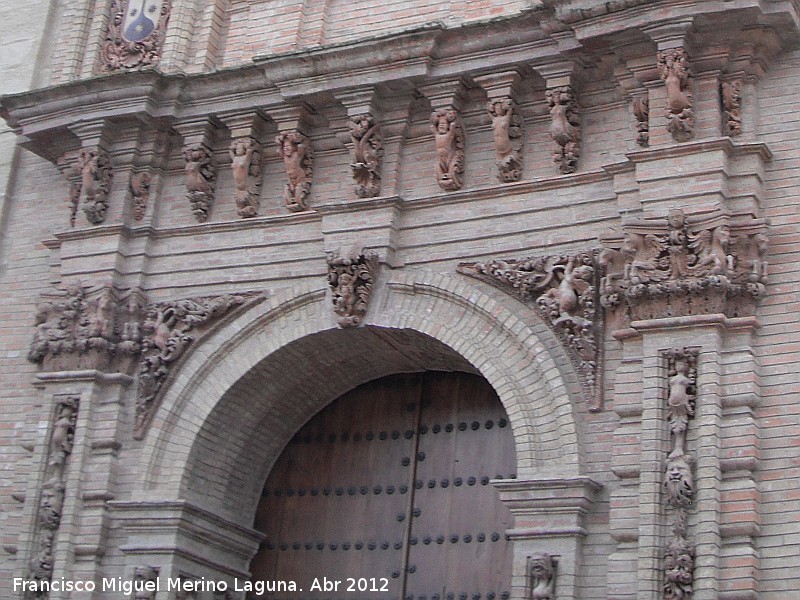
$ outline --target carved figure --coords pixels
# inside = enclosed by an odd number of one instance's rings
[[[373,254],[366,255],[362,252],[354,253],[342,258],[335,255],[328,255],[328,281],[332,291],[332,300],[334,312],[337,316],[340,327],[355,327],[361,324],[366,314],[378,265],[378,256]]]
[[[530,557],[530,582],[531,596],[532,600],[554,600],[555,596],[555,577],[556,565],[554,559],[549,555],[545,553],[537,553]]]
[[[232,170],[236,201],[238,214],[244,218],[248,218],[257,216],[260,202],[258,192],[262,170],[261,160],[257,142],[252,137],[247,137],[233,140],[229,152],[232,163]]]
[[[157,591],[148,589],[148,584],[157,581],[159,572],[157,568],[149,566],[142,566],[134,568],[134,579],[133,583],[134,591],[134,600],[155,600]]]
[[[693,398],[689,395],[688,390],[692,382],[689,376],[689,363],[684,359],[677,359],[675,363],[676,373],[670,379],[670,389],[668,399],[668,417],[670,424],[670,429],[673,436],[673,448],[670,454],[670,458],[678,457],[685,454],[685,439],[689,418],[694,415]]]
[[[669,230],[667,238],[667,247],[669,254],[671,269],[671,277],[676,278],[687,274],[687,258],[688,254],[686,250],[687,244],[686,217],[682,210],[678,209],[670,209],[667,220],[669,226]]]
[[[382,179],[380,173],[383,150],[380,127],[371,114],[363,114],[352,117],[348,122],[353,148],[353,155],[354,161],[351,165],[352,174],[356,183],[354,188],[357,196],[362,198],[379,196]]]
[[[460,190],[463,185],[465,136],[463,127],[458,111],[452,108],[442,108],[431,113],[431,123],[435,141],[437,158],[436,167],[437,181],[442,189],[448,191]]]
[[[134,218],[137,222],[143,220],[146,210],[149,197],[149,192],[151,181],[150,173],[144,172],[138,172],[131,175],[129,186],[129,190],[134,202]]]
[[[742,131],[741,104],[741,81],[736,80],[729,82],[722,82],[720,88],[723,112],[723,134],[733,137],[740,135]]]
[[[556,287],[551,287],[540,296],[537,301],[540,304],[550,307],[555,319],[553,324],[557,325],[566,320],[579,321],[582,326],[590,325],[589,321],[575,314],[575,310],[579,307],[579,297],[589,289],[594,270],[592,266],[585,264],[575,267],[575,257],[569,256],[566,265],[552,265],[549,275],[541,285],[546,285],[554,277],[561,272],[560,281]]]
[[[44,529],[55,530],[59,527],[62,513],[65,491],[65,485],[59,481],[56,481],[43,487],[39,513],[39,522]]]
[[[733,269],[733,258],[728,255],[727,251],[730,240],[730,230],[728,226],[722,225],[710,230],[702,230],[696,235],[689,238],[689,246],[695,251],[698,257],[697,263],[693,267],[694,273],[718,275],[726,274]]]
[[[295,212],[307,210],[307,198],[310,192],[313,172],[313,155],[309,139],[298,131],[287,131],[276,137],[276,141],[279,146],[283,158],[288,180],[284,195],[286,205],[289,210]]]
[[[667,547],[664,564],[665,568],[665,579],[663,587],[664,600],[691,600],[693,593],[693,575],[695,547],[686,540],[677,535]]]
[[[694,495],[694,481],[691,471],[691,467],[685,454],[678,456],[670,456],[667,466],[665,484],[664,482],[668,503],[674,507],[686,507],[692,504]]]
[[[202,144],[195,144],[185,149],[184,154],[186,162],[185,166],[187,195],[192,212],[198,222],[205,222],[208,218],[211,207],[213,203],[216,178],[216,173],[212,163],[212,155],[210,150]]]
[[[560,172],[564,174],[572,173],[576,170],[578,158],[580,154],[580,123],[578,107],[574,92],[571,86],[561,86],[547,90],[546,95],[550,108],[551,122],[549,130],[551,137],[557,146],[553,158],[554,162],[559,165]]]
[[[159,2],[149,2],[148,10],[141,10],[133,16],[134,22],[126,20],[127,3],[122,0],[112,0],[110,12],[111,16],[106,37],[102,45],[99,60],[98,71],[107,72],[122,69],[130,70],[152,66],[159,60],[171,8],[170,0]]]
[[[83,202],[83,209],[88,221],[93,224],[99,224],[104,221],[109,204],[108,198],[112,174],[110,161],[106,153],[99,149],[84,149],[80,151],[81,194]]]
[[[633,100],[633,110],[637,123],[637,142],[640,147],[649,147],[649,99],[645,96],[636,96]]]
[[[679,47],[671,49],[660,51],[658,55],[658,65],[660,74],[665,83],[667,95],[667,114],[668,122],[667,127],[676,141],[686,141],[693,136],[694,120],[691,101],[688,92],[691,73],[690,73],[688,56],[684,48]]]
[[[522,117],[517,113],[514,101],[510,98],[500,99],[488,102],[488,110],[492,118],[493,135],[497,159],[496,164],[498,170],[497,177],[502,182],[520,181],[522,173]]]

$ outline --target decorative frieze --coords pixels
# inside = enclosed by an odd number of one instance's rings
[[[353,162],[351,166],[352,174],[355,181],[354,191],[358,197],[365,198],[379,196],[381,188],[381,166],[383,154],[383,146],[380,125],[372,114],[366,113],[349,117],[348,126],[353,147]]]
[[[327,256],[328,272],[328,281],[332,291],[332,302],[334,312],[337,316],[339,326],[343,328],[356,327],[362,324],[367,311],[378,269],[378,256],[374,254],[366,254],[361,251],[352,253],[342,257],[332,253]]]
[[[135,427],[134,436],[138,439],[143,436],[154,412],[157,396],[168,377],[174,364],[182,357],[193,343],[224,317],[257,295],[256,293],[245,293],[226,295],[201,297],[163,302],[149,305],[146,309],[146,317],[142,326],[141,357],[139,372],[139,384],[136,404]]]
[[[39,501],[39,507],[34,536],[34,550],[28,567],[28,579],[36,584],[33,591],[26,591],[25,598],[31,600],[46,600],[49,596],[49,585],[53,572],[53,550],[62,518],[66,489],[66,468],[73,449],[76,424],[80,399],[77,395],[57,396],[54,419],[48,447],[44,481]]]
[[[84,212],[88,221],[93,224],[99,224],[105,221],[106,214],[109,204],[108,195],[109,197],[112,174],[110,160],[107,153],[100,147],[82,149],[79,156],[79,161],[81,177],[81,189],[80,196]]]
[[[551,119],[549,130],[550,135],[555,144],[554,161],[558,166],[560,172],[564,174],[573,173],[577,168],[577,164],[580,153],[580,142],[581,138],[579,109],[575,93],[571,85],[563,85],[549,88],[546,93]]]
[[[720,92],[723,115],[723,134],[732,137],[739,136],[742,132],[741,97],[741,81],[737,80],[722,82],[720,86]]]
[[[492,118],[493,137],[497,159],[496,163],[498,180],[505,183],[519,181],[522,176],[522,154],[524,146],[524,138],[523,121],[515,102],[509,97],[500,99],[490,100],[487,106],[488,111]]]
[[[633,111],[637,124],[637,136],[636,140],[638,145],[642,147],[649,147],[649,98],[644,95],[638,95],[633,98]]]
[[[529,557],[528,562],[528,572],[530,588],[530,596],[531,600],[555,600],[555,586],[557,562],[553,557],[546,553],[538,553]]]
[[[133,202],[134,219],[138,222],[142,221],[145,215],[149,198],[151,179],[150,175],[147,171],[132,172],[129,183],[129,189]]]
[[[702,314],[722,313],[732,317],[754,314],[756,300],[763,295],[766,281],[767,225],[762,219],[734,219],[722,211],[690,216],[679,209],[673,209],[666,218],[633,219],[623,223],[623,235],[614,234],[603,239],[607,247],[600,260],[608,269],[601,285],[601,301],[610,310],[625,310],[630,319],[636,320]]]
[[[566,347],[581,376],[591,401],[590,410],[601,409],[601,387],[597,381],[601,346],[599,340],[602,334],[602,318],[598,310],[599,276],[596,255],[592,251],[574,255],[562,255],[531,258],[520,260],[496,260],[485,263],[460,263],[458,272],[484,280],[520,298],[524,303],[536,305],[545,320],[559,336]]]
[[[144,0],[140,2],[131,0],[112,0],[108,29],[99,56],[99,72],[108,72],[121,69],[130,70],[153,66],[160,57],[171,9],[171,0]]]
[[[38,305],[35,319],[36,329],[28,355],[28,360],[41,364],[45,371],[62,371],[84,369],[92,369],[128,372],[133,358],[138,353],[140,340],[136,324],[140,318],[142,297],[137,291],[130,292],[124,300],[120,299],[121,294],[110,286],[88,286],[78,282],[74,282],[67,287],[43,294]]]
[[[213,204],[216,180],[216,171],[211,150],[203,143],[194,143],[184,149],[187,195],[192,213],[198,222],[204,222],[208,219],[211,208]]]
[[[690,93],[691,74],[687,52],[682,46],[659,51],[658,56],[658,67],[661,78],[665,83],[667,99],[666,107],[667,125],[668,130],[676,141],[681,142],[687,141],[693,137],[695,121]]]
[[[436,175],[439,186],[446,191],[455,191],[461,189],[463,181],[465,154],[465,134],[459,111],[452,107],[444,107],[432,112],[430,119],[436,150]]]
[[[298,130],[291,130],[280,133],[275,139],[284,162],[287,176],[287,182],[284,192],[284,198],[286,206],[290,211],[295,212],[307,210],[307,198],[311,189],[313,173],[313,152],[310,139]]]
[[[238,213],[243,218],[257,217],[260,203],[260,190],[263,171],[263,164],[260,144],[253,137],[241,137],[233,140],[229,149],[232,166],[235,199]]]

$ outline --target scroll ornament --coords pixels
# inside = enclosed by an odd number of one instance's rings
[[[43,294],[38,305],[35,320],[36,329],[28,355],[28,360],[41,364],[45,371],[62,371],[90,369],[128,373],[139,350],[140,335],[138,324],[141,314],[142,297],[136,290],[128,292],[126,297],[110,286],[89,286],[79,282],[72,282],[69,286]]]
[[[158,12],[154,14],[137,15],[139,19],[144,19],[148,26],[140,32],[138,28],[133,30],[135,35],[126,36],[127,31],[123,31],[130,2],[123,0],[112,0],[110,20],[105,40],[102,44],[100,56],[100,72],[108,72],[122,69],[129,70],[153,66],[160,57],[171,9],[171,2],[167,0],[160,2],[148,2],[147,13]],[[153,21],[157,17],[157,24]],[[132,42],[129,37],[135,38]]]
[[[293,212],[297,212],[307,210],[307,199],[311,189],[313,173],[313,152],[310,140],[300,132],[295,130],[281,133],[276,138],[285,167],[288,181],[285,187],[284,196],[286,207]]]
[[[556,562],[554,558],[546,553],[538,553],[533,555],[529,558],[530,596],[532,600],[555,600],[555,588]]]
[[[666,114],[667,118],[667,128],[677,142],[687,141],[693,137],[695,121],[689,90],[691,78],[688,56],[683,46],[658,52],[658,67],[661,78],[665,83],[667,98]]]
[[[208,219],[214,198],[216,179],[216,171],[212,163],[212,154],[209,148],[202,144],[197,143],[187,147],[184,152],[186,163],[185,167],[186,177],[187,198],[192,212],[198,222],[204,222]]]
[[[232,170],[235,193],[235,198],[238,214],[244,218],[257,217],[260,203],[259,194],[263,169],[260,145],[256,140],[250,137],[246,137],[233,140],[229,150],[232,163]]]
[[[610,310],[624,310],[632,320],[701,314],[723,313],[730,317],[752,314],[757,300],[764,294],[767,275],[767,257],[768,241],[765,221],[756,219],[736,220],[721,212],[687,217],[682,210],[675,209],[665,218],[631,220],[624,223],[622,237],[615,234],[605,238],[606,249],[601,255],[601,262],[608,271],[601,283],[601,302]]]
[[[465,155],[465,135],[460,116],[457,110],[453,108],[441,108],[431,114],[431,126],[434,136],[436,151],[436,173],[439,186],[446,191],[455,191],[461,189],[463,182]]]
[[[108,195],[109,197],[112,174],[110,161],[106,152],[99,148],[91,149],[84,149],[80,151],[79,159],[81,179],[81,199],[84,212],[88,221],[93,224],[99,224],[105,221],[106,214],[109,204]]]
[[[168,377],[172,367],[186,352],[195,340],[221,319],[256,295],[252,292],[242,294],[201,297],[164,302],[148,305],[146,309],[146,317],[142,326],[141,357],[139,372],[139,384],[136,408],[134,436],[139,439],[143,436],[152,417],[157,396]]]
[[[361,252],[342,257],[333,254],[328,256],[328,281],[332,291],[332,304],[340,327],[344,328],[360,326],[366,315],[378,267],[378,257],[374,254],[365,254]]]
[[[485,263],[461,263],[457,269],[460,273],[479,278],[517,296],[525,303],[535,303],[545,320],[559,336],[569,352],[592,400],[591,410],[600,410],[600,387],[597,381],[600,346],[597,341],[601,331],[600,315],[597,310],[598,283],[599,277],[595,254],[590,251],[574,255],[558,255],[517,260],[495,260]]]
[[[487,108],[492,118],[492,125],[495,148],[497,158],[496,163],[498,180],[505,183],[519,181],[522,175],[523,127],[523,121],[512,98],[504,98],[496,100],[489,101]]]
[[[574,91],[571,86],[559,86],[546,90],[546,96],[550,108],[551,122],[549,130],[551,137],[555,143],[555,151],[553,155],[553,159],[562,174],[573,173],[577,168],[577,164],[580,153],[580,142],[581,138],[579,109]]]
[[[354,161],[351,165],[352,174],[356,184],[354,188],[357,196],[361,198],[374,197],[380,195],[381,183],[381,163],[383,155],[383,147],[380,126],[371,114],[363,114],[352,117],[348,122],[353,148],[353,155]]]

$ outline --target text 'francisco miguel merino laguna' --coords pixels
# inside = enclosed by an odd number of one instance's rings
[[[58,579],[48,580],[30,580],[14,577],[13,586],[15,592],[92,592],[98,589],[105,592],[120,592],[127,595],[137,592],[177,591],[188,592],[224,592],[228,590],[250,592],[260,596],[267,592],[293,592],[298,590],[295,581],[241,581],[235,578],[232,586],[225,581],[209,580],[204,578],[188,579],[178,577],[165,579],[166,584],[162,586],[162,580],[158,578],[150,580],[128,580],[119,578],[103,578],[98,586],[94,581]]]

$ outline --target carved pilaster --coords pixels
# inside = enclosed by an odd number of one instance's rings
[[[720,94],[723,112],[723,134],[732,137],[739,136],[742,132],[742,118],[741,109],[742,95],[741,91],[742,83],[739,79],[730,81],[723,81],[720,85]]]
[[[311,140],[305,133],[308,129],[309,108],[303,105],[270,111],[270,115],[278,125],[279,134],[275,139],[286,170],[287,181],[284,191],[284,198],[287,209],[293,213],[308,210],[308,197],[311,191],[314,169],[314,155]]]
[[[660,75],[665,84],[667,99],[666,106],[667,128],[677,142],[689,141],[694,135],[695,118],[692,106],[691,91],[691,72],[687,50],[683,47],[676,47],[658,51],[658,66]]]
[[[357,196],[362,198],[373,197],[380,195],[381,183],[381,166],[383,154],[383,145],[380,126],[375,117],[367,112],[349,117],[348,126],[353,146],[353,162],[351,168],[355,184],[354,188]]]
[[[197,143],[186,147],[184,151],[187,195],[192,213],[198,222],[205,222],[208,218],[214,199],[216,180],[216,169],[213,163],[213,157],[211,149],[203,144]]]
[[[546,93],[551,119],[549,130],[550,135],[556,146],[553,156],[553,160],[558,166],[560,172],[564,174],[575,172],[580,154],[580,145],[581,137],[579,108],[575,91],[571,85],[563,85],[546,89]]]
[[[487,91],[488,99],[487,109],[492,118],[493,137],[496,155],[497,179],[502,182],[512,182],[521,180],[523,166],[522,155],[524,147],[524,122],[513,97],[512,88],[518,81],[521,75],[516,71],[500,73],[476,77],[475,81]]]
[[[367,311],[372,292],[374,282],[378,269],[378,256],[374,254],[366,254],[362,251],[352,252],[346,256],[340,256],[334,252],[327,256],[328,272],[328,281],[332,291],[332,303],[340,328],[356,327],[362,324]]]
[[[171,0],[148,0],[144,2],[133,2],[129,0],[112,0],[108,29],[98,59],[96,72],[108,72],[122,69],[131,70],[154,66],[160,58],[171,9]]]
[[[461,273],[481,279],[518,297],[527,304],[537,306],[545,321],[559,336],[566,347],[581,377],[591,401],[590,410],[599,410],[602,405],[601,386],[598,382],[602,333],[602,316],[597,309],[600,277],[596,255],[593,251],[575,255],[562,255],[531,258],[520,260],[496,260],[485,263],[461,263],[457,269]]]
[[[85,148],[80,151],[79,162],[81,177],[81,199],[82,207],[88,221],[93,224],[99,224],[105,221],[106,214],[109,204],[108,199],[112,175],[110,160],[108,154],[101,148],[97,147],[93,149]]]
[[[260,190],[263,171],[263,158],[261,144],[252,137],[235,138],[231,143],[229,153],[231,157],[235,199],[238,213],[243,218],[257,217],[260,203]]]
[[[455,81],[425,86],[419,90],[430,99],[433,110],[430,118],[436,151],[435,171],[440,188],[446,191],[455,191],[462,188],[464,181],[465,153],[465,133],[460,113],[463,89],[460,81]]]

